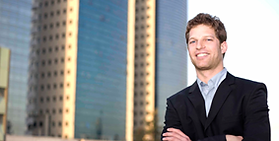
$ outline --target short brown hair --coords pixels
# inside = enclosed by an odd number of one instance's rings
[[[214,17],[208,14],[202,13],[200,13],[188,22],[185,35],[186,39],[186,44],[188,44],[189,38],[189,34],[190,30],[196,26],[201,25],[201,24],[206,25],[211,27],[215,30],[215,34],[218,39],[219,39],[220,43],[223,43],[227,38],[227,32],[226,32],[224,24],[222,23],[218,17],[214,16]]]

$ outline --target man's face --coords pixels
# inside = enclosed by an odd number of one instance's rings
[[[225,41],[221,44],[217,37],[216,37],[214,29],[206,25],[198,25],[190,30],[189,35],[188,45],[188,49],[191,60],[193,64],[197,70],[210,70],[218,68],[223,68],[223,56],[222,54],[226,52],[227,48],[227,45]]]

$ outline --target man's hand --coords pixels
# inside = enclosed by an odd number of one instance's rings
[[[164,138],[163,136],[163,139],[165,141],[191,141],[191,139],[181,131],[178,129],[172,128],[168,128],[167,131],[169,132],[163,133]]]
[[[243,139],[243,137],[241,136],[227,135],[226,136],[226,140],[229,141],[242,141]]]

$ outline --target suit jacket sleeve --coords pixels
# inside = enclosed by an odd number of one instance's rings
[[[258,84],[258,85],[254,91],[249,96],[247,103],[244,103],[248,106],[245,106],[244,128],[244,130],[243,141],[270,141],[270,127],[268,111],[269,111],[267,103],[267,93],[266,86],[263,84]]]
[[[167,132],[167,128],[172,128],[181,129],[179,130],[183,131],[182,129],[182,125],[178,116],[178,114],[171,101],[172,100],[167,99],[167,107],[165,117],[165,125],[162,133],[163,133]]]

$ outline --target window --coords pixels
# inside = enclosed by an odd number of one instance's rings
[[[42,53],[45,54],[46,53],[46,49],[42,49]]]
[[[64,21],[62,23],[64,27],[66,25],[66,21]]]
[[[49,51],[50,54],[52,52],[52,48],[50,46],[48,51]]]
[[[57,29],[60,25],[60,23],[58,21],[56,24]]]
[[[63,83],[60,83],[60,88],[63,88]]]
[[[60,101],[63,101],[63,96],[60,96]]]
[[[44,18],[47,18],[48,16],[48,14],[46,12],[44,15]]]
[[[65,10],[64,8],[63,13],[66,14],[66,9]]]
[[[43,42],[46,42],[47,40],[47,38],[45,37],[43,37]]]
[[[57,45],[55,48],[56,53],[58,50],[59,52],[59,49]],[[59,35],[58,34],[58,36],[59,36]]]
[[[59,34],[56,34],[56,40],[60,39],[59,38]]]
[[[57,88],[57,84],[55,84],[57,83],[53,84],[53,88],[56,89]]]
[[[48,90],[52,89],[51,88],[50,84],[48,84],[47,87]]]
[[[57,10],[56,14],[59,16],[60,14],[60,10]]]
[[[43,28],[45,30],[47,30],[47,25],[44,25]]]
[[[53,23],[50,23],[50,29],[54,28],[53,27]]]
[[[45,74],[43,73],[41,73],[41,78],[44,78],[45,76]]]
[[[60,73],[62,75],[64,75],[64,71],[62,69]]]
[[[48,1],[45,2],[45,7],[49,6],[48,5]]]
[[[55,121],[53,121],[52,124],[53,127],[55,127]]]
[[[59,63],[58,62],[58,59],[57,58],[54,60],[55,64]]]
[[[61,63],[64,63],[64,58],[61,58]]]
[[[65,33],[62,33],[62,38],[65,38]]]
[[[56,110],[54,108],[52,112],[54,115],[56,112]]]
[[[56,96],[53,96],[53,101],[56,102]]]
[[[51,72],[48,72],[48,77],[51,77]]]

